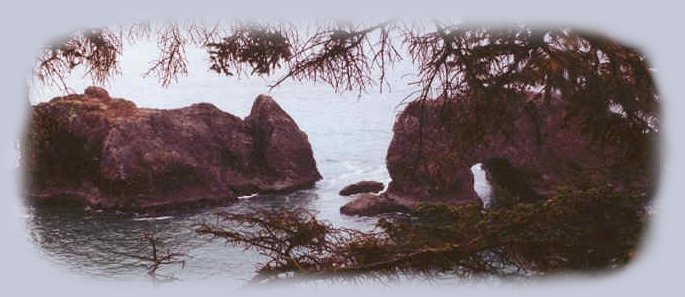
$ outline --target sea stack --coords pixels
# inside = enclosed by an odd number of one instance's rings
[[[27,196],[36,201],[63,203],[67,202],[83,204],[93,208],[116,209],[142,209],[204,203],[228,202],[246,194],[291,191],[312,186],[321,178],[307,136],[287,113],[269,96],[261,95],[255,100],[250,114],[245,120],[220,110],[210,103],[200,103],[182,108],[165,110],[161,109],[139,108],[131,101],[110,97],[106,90],[90,86],[83,94],[58,97],[32,107],[31,116],[22,148],[22,160],[26,175]]]

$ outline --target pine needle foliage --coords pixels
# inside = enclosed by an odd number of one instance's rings
[[[582,188],[560,190],[558,195],[549,200],[488,209],[473,205],[456,206],[440,205],[420,205],[411,215],[379,220],[376,231],[366,232],[336,227],[325,221],[318,220],[313,212],[301,208],[290,210],[258,210],[244,214],[223,214],[219,223],[206,223],[197,229],[197,233],[225,240],[229,243],[257,251],[268,259],[257,272],[260,279],[274,277],[289,272],[299,276],[352,276],[372,273],[390,275],[405,273],[425,275],[446,274],[458,277],[469,277],[490,275],[505,276],[524,276],[547,275],[560,272],[582,272],[613,269],[623,266],[635,257],[642,232],[645,227],[647,215],[642,204],[645,197],[617,193],[607,187],[597,186]]]

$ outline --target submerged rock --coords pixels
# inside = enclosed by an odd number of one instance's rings
[[[339,193],[339,195],[346,196],[362,193],[377,193],[383,190],[385,186],[383,183],[375,181],[362,181],[349,185],[343,188]]]
[[[28,196],[41,201],[67,200],[99,208],[125,208],[136,209],[199,202],[217,202],[234,200],[237,196],[255,193],[290,191],[311,186],[321,178],[306,135],[272,98],[262,95],[255,100],[251,114],[244,120],[220,110],[211,104],[201,103],[182,108],[169,110],[138,108],[131,101],[109,97],[105,89],[89,87],[84,94],[59,97],[33,107],[22,157],[26,168]]]

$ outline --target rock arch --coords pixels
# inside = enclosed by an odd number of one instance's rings
[[[495,187],[506,189],[523,202],[529,202],[552,197],[560,186],[579,183],[610,184],[619,190],[650,189],[653,179],[650,175],[651,165],[644,163],[646,158],[636,161],[627,156],[625,145],[615,140],[599,142],[584,130],[582,115],[570,113],[568,102],[554,97],[550,103],[533,94],[528,94],[526,98],[506,98],[506,100],[519,100],[525,104],[511,104],[507,101],[502,101],[492,107],[497,109],[492,114],[507,114],[496,119],[473,116],[480,111],[471,100],[440,100],[410,102],[398,117],[393,128],[394,135],[386,157],[387,167],[392,180],[385,192],[378,197],[387,205],[388,201],[410,207],[420,202],[436,202],[453,204],[482,203],[474,189],[474,178],[470,168],[475,164],[483,163],[489,180]],[[650,148],[638,147],[629,149],[633,155],[650,155]],[[470,130],[475,126],[483,130]],[[635,137],[651,137],[646,134]],[[496,125],[487,125],[497,121]]]

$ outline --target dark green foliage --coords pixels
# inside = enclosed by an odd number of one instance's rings
[[[270,211],[260,210],[253,214],[238,215],[232,214],[223,215],[228,225],[204,224],[197,232],[225,239],[229,242],[259,251],[270,259],[259,271],[261,277],[284,272],[297,272],[306,274],[399,272],[436,273],[452,273],[459,276],[470,276],[487,274],[520,276],[546,274],[563,271],[586,271],[615,268],[625,264],[634,257],[646,220],[641,196],[618,194],[606,186],[560,191],[558,195],[550,200],[485,210],[475,205],[454,206],[440,205],[421,205],[408,217],[380,220],[378,226],[382,232],[368,233],[333,227],[329,223],[317,220],[314,215],[304,209]]]
[[[497,132],[507,136],[521,109],[526,110],[539,132],[544,124],[535,109],[544,106],[562,106],[567,120],[579,119],[583,131],[598,143],[620,143],[627,148],[643,148],[648,140],[644,133],[658,131],[659,123],[657,117],[659,98],[647,61],[638,51],[603,36],[567,29],[534,29],[520,26],[502,30],[481,26],[475,27],[437,23],[435,32],[410,35],[409,52],[419,68],[418,83],[422,87],[415,99],[422,100],[440,98],[467,102],[466,109],[448,112],[446,118],[464,128],[454,137],[468,143],[478,144],[484,135]],[[622,154],[633,158],[646,150],[626,149]],[[538,142],[543,140],[538,133]]]
[[[563,98],[574,113],[585,114],[588,130],[603,128],[595,133],[597,137],[619,137],[620,133],[609,133],[616,125],[616,112],[635,129],[642,132],[658,130],[657,114],[660,99],[646,59],[639,51],[604,36],[563,28],[532,28],[522,25],[500,28],[433,22],[424,27],[392,20],[374,24],[324,23],[316,25],[310,33],[293,24],[283,23],[254,25],[237,22],[229,27],[220,22],[212,25],[199,22],[183,26],[175,23],[163,23],[156,28],[161,57],[152,62],[148,74],[158,74],[163,85],[167,85],[180,74],[186,74],[185,47],[189,43],[208,49],[211,70],[229,76],[242,69],[251,69],[250,74],[267,75],[284,65],[288,73],[274,82],[275,87],[288,79],[325,82],[339,91],[365,91],[376,83],[384,85],[386,71],[404,57],[408,57],[417,68],[415,100],[439,99],[456,100],[466,99],[478,103],[476,117],[487,114],[491,124],[501,122],[495,118],[507,118],[507,113],[498,112],[502,104],[522,106],[529,103],[519,94],[538,90],[541,95],[534,100],[549,103],[556,97]],[[134,41],[149,36],[150,25],[133,24],[116,29],[109,28],[79,32],[64,41],[45,48],[36,67],[37,77],[43,81],[61,84],[74,67],[83,66],[96,82],[103,82],[110,76],[118,73],[118,58],[121,54],[125,36]]]
[[[583,131],[599,143],[619,143],[628,149],[620,153],[638,162],[651,152],[646,133],[659,132],[658,110],[660,99],[646,59],[638,50],[601,35],[564,28],[532,28],[522,25],[500,28],[433,22],[425,26],[393,21],[372,24],[353,24],[334,22],[318,24],[305,34],[302,27],[286,23],[252,25],[238,22],[228,27],[221,22],[211,25],[200,22],[183,26],[173,23],[160,24],[157,29],[160,57],[151,64],[147,74],[156,74],[164,87],[187,72],[185,48],[189,43],[205,48],[209,55],[210,69],[220,74],[229,76],[247,69],[249,74],[270,75],[283,66],[285,74],[273,82],[271,89],[288,80],[324,82],[338,91],[357,91],[361,94],[377,83],[383,89],[386,71],[404,57],[410,58],[417,70],[415,81],[409,83],[417,89],[407,98],[420,101],[437,99],[469,102],[469,110],[446,114],[446,119],[466,128],[457,137],[469,143],[476,143],[491,131],[507,134],[521,109],[525,109],[539,130],[544,123],[532,107],[552,104],[559,98],[568,119],[581,119]],[[118,72],[117,59],[122,53],[123,35],[133,40],[147,37],[151,27],[135,24],[117,29],[92,30],[75,34],[65,41],[44,49],[36,67],[37,78],[45,82],[61,85],[74,67],[83,66],[94,81],[101,82]]]
[[[262,274],[272,274],[292,271],[303,272],[318,272],[344,270],[348,267],[355,265],[357,260],[374,259],[377,255],[374,246],[381,243],[375,234],[366,234],[354,229],[336,228],[327,222],[316,219],[313,213],[301,208],[290,210],[270,210],[258,209],[246,214],[237,214],[227,213],[221,215],[221,223],[215,224],[205,223],[195,230],[199,234],[221,238],[232,244],[243,246],[247,249],[252,249],[270,258],[258,271]]]
[[[551,200],[509,205],[482,211],[473,206],[458,207],[427,205],[418,208],[413,221],[385,222],[384,228],[393,240],[408,246],[423,244],[434,247],[459,243],[462,251],[472,255],[483,254],[471,260],[477,263],[499,264],[516,270],[543,273],[564,270],[591,270],[607,268],[626,263],[634,253],[642,233],[646,216],[642,205],[643,197],[639,195],[620,195],[606,186],[562,191]],[[505,272],[496,270],[487,272]]]
[[[283,65],[285,74],[273,82],[272,88],[290,79],[326,83],[338,91],[365,91],[375,83],[384,84],[386,69],[403,57],[409,57],[417,70],[414,93],[408,98],[419,101],[421,117],[427,100],[455,101],[461,104],[445,104],[439,118],[450,127],[460,142],[476,147],[488,135],[512,136],[516,130],[514,123],[521,114],[528,115],[535,130],[531,136],[539,144],[544,142],[545,109],[559,108],[567,125],[578,125],[597,147],[614,146],[620,162],[601,168],[603,176],[624,178],[625,187],[620,192],[606,185],[584,186],[590,177],[582,169],[586,164],[560,164],[560,170],[579,177],[544,201],[506,164],[489,164],[505,170],[490,170],[503,176],[494,176],[496,201],[494,208],[484,210],[476,206],[422,205],[408,217],[379,221],[380,233],[367,233],[334,227],[305,210],[260,210],[250,214],[225,214],[221,224],[204,224],[196,232],[225,239],[230,243],[256,250],[271,259],[259,270],[260,274],[291,272],[309,273],[376,272],[447,272],[462,275],[490,274],[503,275],[545,274],[565,270],[596,270],[623,265],[633,257],[645,223],[644,204],[654,183],[654,142],[659,132],[659,96],[645,57],[635,49],[603,36],[567,29],[535,29],[517,25],[506,30],[435,22],[426,27],[390,22],[367,25],[320,24],[311,33],[300,38],[294,25],[280,24],[278,28],[235,26],[225,37],[218,23],[215,27],[191,26],[186,31],[174,24],[164,26],[159,31],[160,58],[152,63],[149,73],[158,74],[163,86],[187,71],[184,52],[188,42],[205,47],[209,54],[211,69],[222,75],[232,75],[244,69],[251,69],[250,74],[269,75]],[[117,72],[117,59],[121,52],[121,37],[106,30],[75,34],[67,41],[44,49],[36,68],[36,74],[41,80],[61,84],[74,67],[83,65],[94,80],[100,81]],[[636,186],[627,172],[641,172],[646,185]],[[35,122],[43,128],[33,130],[49,135],[55,131],[50,123]],[[420,131],[417,141],[421,145],[422,135]]]

